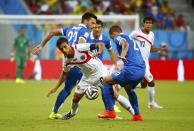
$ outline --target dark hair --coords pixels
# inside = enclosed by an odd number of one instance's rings
[[[148,17],[144,17],[143,22],[144,24],[145,22],[146,21],[152,21],[153,24],[155,20],[154,19],[152,16],[146,16]]]
[[[68,40],[67,39],[63,37],[59,37],[56,43],[56,46],[59,48],[61,44],[65,42],[66,43],[68,43]]]
[[[83,14],[81,22],[82,22],[83,24],[84,20],[88,20],[92,18],[96,19],[97,21],[97,16],[92,13],[88,12],[84,13],[86,14]]]
[[[109,32],[109,34],[112,34],[114,32],[120,32],[118,33],[122,32],[122,31],[121,27],[117,25],[112,25],[114,26],[110,27]]]
[[[98,19],[97,18],[96,24],[98,24],[102,26],[103,28],[104,25],[102,21]]]

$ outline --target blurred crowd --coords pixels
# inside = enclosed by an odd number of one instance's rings
[[[117,14],[128,15],[139,14],[140,18],[142,18],[145,16],[152,16],[155,18],[156,22],[155,27],[156,29],[173,30],[177,29],[182,31],[186,31],[190,30],[188,25],[184,19],[184,16],[180,14],[176,15],[173,9],[171,9],[167,0],[24,0],[28,6],[31,12],[35,14],[42,14],[51,15],[53,14],[80,15],[88,11],[94,13],[98,15],[108,15]]]

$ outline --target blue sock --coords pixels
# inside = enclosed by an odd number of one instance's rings
[[[131,89],[128,91],[127,92],[129,99],[130,102],[134,110],[135,114],[135,115],[140,114],[139,109],[138,103],[138,99],[136,94],[134,90],[132,89]]]
[[[113,97],[114,95],[113,89],[111,85],[107,84],[103,84],[103,87],[101,88],[102,94],[102,99],[104,103],[105,109],[108,110],[113,110],[114,109],[115,101]]]
[[[82,73],[79,68],[75,67],[71,68],[68,74],[67,78],[65,82],[65,87],[61,91],[58,96],[53,109],[53,112],[57,113],[59,108],[60,108],[60,107],[64,102],[67,97],[68,97],[71,92],[73,88],[76,84],[78,80],[81,80],[82,74]]]

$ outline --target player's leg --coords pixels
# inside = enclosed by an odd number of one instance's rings
[[[126,78],[124,74],[125,74],[125,70],[121,70],[121,71],[116,72],[111,75],[107,76],[102,79],[102,81],[106,87],[107,84],[107,86],[111,86],[111,84],[117,84],[115,83],[121,84],[125,84],[126,82],[125,78]],[[122,105],[126,105],[127,101],[129,100],[125,99],[121,99],[123,98],[120,94],[120,97],[117,96],[116,99],[120,102],[118,103],[122,103]],[[99,118],[111,118],[111,116],[106,113],[106,111],[98,115]],[[130,109],[129,108],[130,103],[128,104],[127,105],[128,106],[124,108],[126,108]]]
[[[16,56],[16,83],[20,83],[20,80],[22,76],[21,65],[21,60],[20,56]]]
[[[81,78],[82,77],[82,73],[79,68],[75,67],[73,68],[71,68],[68,74],[67,78],[65,82],[65,86],[58,95],[54,106],[52,112],[49,116],[50,119],[57,119],[62,117],[60,116],[62,115],[58,114],[58,111],[59,109],[66,99],[70,94],[73,88]]]
[[[62,118],[62,120],[67,120],[71,118],[77,114],[78,112],[79,102],[84,95],[84,93],[80,94],[75,92],[72,100],[71,110],[63,115]]]
[[[164,107],[158,105],[155,101],[155,83],[153,77],[153,76],[150,71],[151,70],[147,69],[146,70],[145,78],[148,83],[148,93],[149,97],[148,108],[153,108],[160,109]]]
[[[113,87],[114,92],[114,96],[116,100],[117,100],[119,104],[133,115],[134,115],[134,110],[131,105],[130,103],[124,96],[120,95],[116,86]]]
[[[23,84],[25,83],[23,79],[24,79],[23,75],[25,67],[26,67],[26,56],[22,56],[21,59],[21,67],[20,65],[21,69],[21,76],[20,83]]]
[[[84,78],[83,76],[80,82],[77,86],[72,100],[71,110],[63,115],[62,118],[62,120],[67,120],[71,118],[77,114],[78,112],[79,103],[81,99],[84,95],[85,89],[89,86],[91,85],[89,84],[85,81],[84,80],[85,76]]]
[[[141,117],[139,109],[138,98],[134,90],[135,88],[138,84],[139,83],[141,82],[144,77],[145,73],[145,69],[142,69],[130,68],[130,71],[126,73],[129,73],[125,75],[129,76],[128,77],[128,84],[129,85],[125,86],[125,90],[129,98],[129,100],[134,110],[134,114],[135,114],[132,119],[132,121],[143,121],[142,117]]]
[[[120,85],[116,84],[115,85],[111,85],[113,86],[113,90],[117,90],[116,91],[117,92],[119,92],[122,87]],[[114,104],[114,108],[115,112],[121,112],[120,107],[116,105],[115,101]],[[115,91],[114,91],[114,92],[115,92]]]
[[[115,103],[113,90],[112,86],[109,84],[103,84],[102,89],[101,87],[102,95],[102,99],[105,107],[105,111],[104,111],[97,115],[98,118],[115,118],[116,116],[116,114],[114,110],[114,105]]]

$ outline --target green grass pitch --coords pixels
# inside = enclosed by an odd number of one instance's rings
[[[123,120],[105,120],[96,118],[96,115],[104,109],[101,98],[100,96],[97,100],[89,101],[84,97],[81,102],[78,115],[73,118],[69,120],[48,120],[48,115],[49,115],[54,104],[56,98],[59,91],[55,94],[49,98],[45,97],[50,88],[55,86],[56,81],[26,81],[26,83],[22,85],[15,84],[15,81],[0,81],[0,131],[122,131],[182,131],[194,131],[194,81],[179,82],[173,81],[156,81],[156,101],[164,107],[164,109],[156,110],[147,108],[148,96],[147,89],[135,89],[138,95],[140,108],[141,113],[144,119],[144,122],[132,122],[128,120],[132,118],[131,117],[128,112],[121,108],[122,112],[117,114],[125,119]],[[74,89],[71,94],[68,98],[63,106],[60,110],[59,113],[67,112],[70,108],[71,100]],[[126,96],[125,92],[121,91],[122,94]]]

